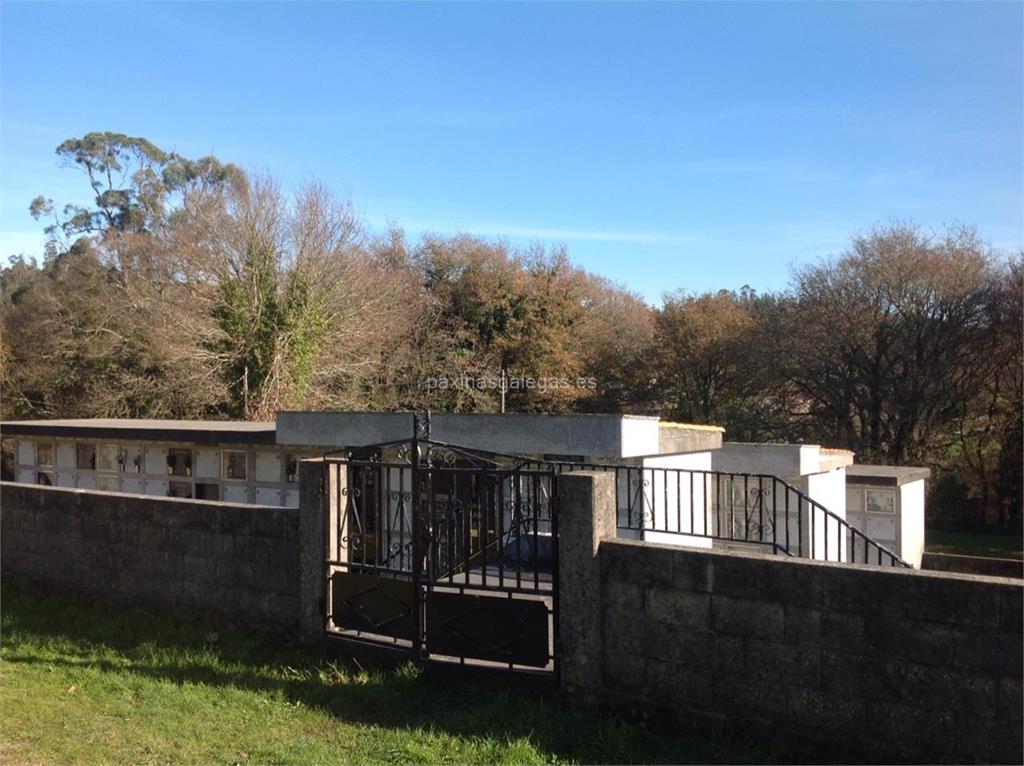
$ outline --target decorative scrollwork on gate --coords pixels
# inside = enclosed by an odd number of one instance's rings
[[[630,471],[627,483],[626,511],[627,527],[637,529],[653,524],[655,519],[654,510],[650,504],[649,497],[650,479],[640,474]]]
[[[733,536],[738,539],[756,542],[764,542],[774,539],[776,525],[773,489],[760,484],[749,486],[739,480],[733,480],[731,495],[731,512],[733,519]]]
[[[454,466],[458,459],[456,453],[450,449],[432,445],[427,447],[424,458],[426,466],[430,467],[443,466]]]

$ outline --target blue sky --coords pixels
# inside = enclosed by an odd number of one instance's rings
[[[350,198],[372,228],[395,220],[413,237],[426,230],[506,236],[514,242],[565,243],[574,262],[623,283],[655,303],[667,289],[782,288],[792,265],[843,250],[850,234],[895,217],[936,229],[956,220],[975,224],[996,247],[1024,247],[1022,3],[332,4],[64,4],[3,2],[0,12],[0,253],[41,254],[41,227],[26,213],[29,200],[41,192],[61,203],[83,199],[83,177],[59,167],[53,149],[65,138],[100,129],[140,135],[190,156],[212,152],[247,168],[272,172],[288,187],[314,177]]]

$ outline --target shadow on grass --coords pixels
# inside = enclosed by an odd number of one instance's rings
[[[761,749],[721,735],[681,736],[608,717],[579,713],[542,699],[511,694],[493,683],[484,688],[455,691],[438,687],[411,665],[394,671],[362,674],[340,663],[336,654],[298,647],[287,637],[222,624],[173,621],[139,610],[72,603],[49,596],[43,597],[5,588],[3,594],[4,661],[14,664],[42,664],[135,674],[165,681],[222,686],[277,695],[310,708],[319,709],[348,722],[412,731],[434,729],[461,737],[482,737],[505,741],[526,738],[551,759],[589,763],[668,763],[765,762],[772,757]],[[34,656],[29,648],[48,643],[60,652],[59,658]]]

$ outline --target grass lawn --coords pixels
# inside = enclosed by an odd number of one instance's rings
[[[926,551],[930,552],[986,557],[1024,559],[1024,543],[1021,536],[1009,534],[957,532],[948,532],[928,529],[926,533]]]
[[[141,611],[81,605],[4,589],[2,601],[2,648],[0,652],[0,759],[4,764],[283,763],[547,763],[551,762],[628,763],[754,762],[769,759],[767,753],[724,739],[682,737],[599,716],[579,714],[539,700],[496,691],[455,692],[434,687],[412,664],[391,672],[368,673],[349,668],[327,656],[298,650],[284,639],[201,623],[183,624]]]

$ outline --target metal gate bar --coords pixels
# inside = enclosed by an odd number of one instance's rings
[[[326,528],[328,544],[325,590],[328,634],[407,647],[416,659],[443,657],[464,661],[498,662],[509,667],[556,669],[557,623],[557,515],[555,508],[555,471],[550,467],[433,442],[417,433],[410,442],[379,445],[324,458],[325,485],[337,510],[335,529]]]

